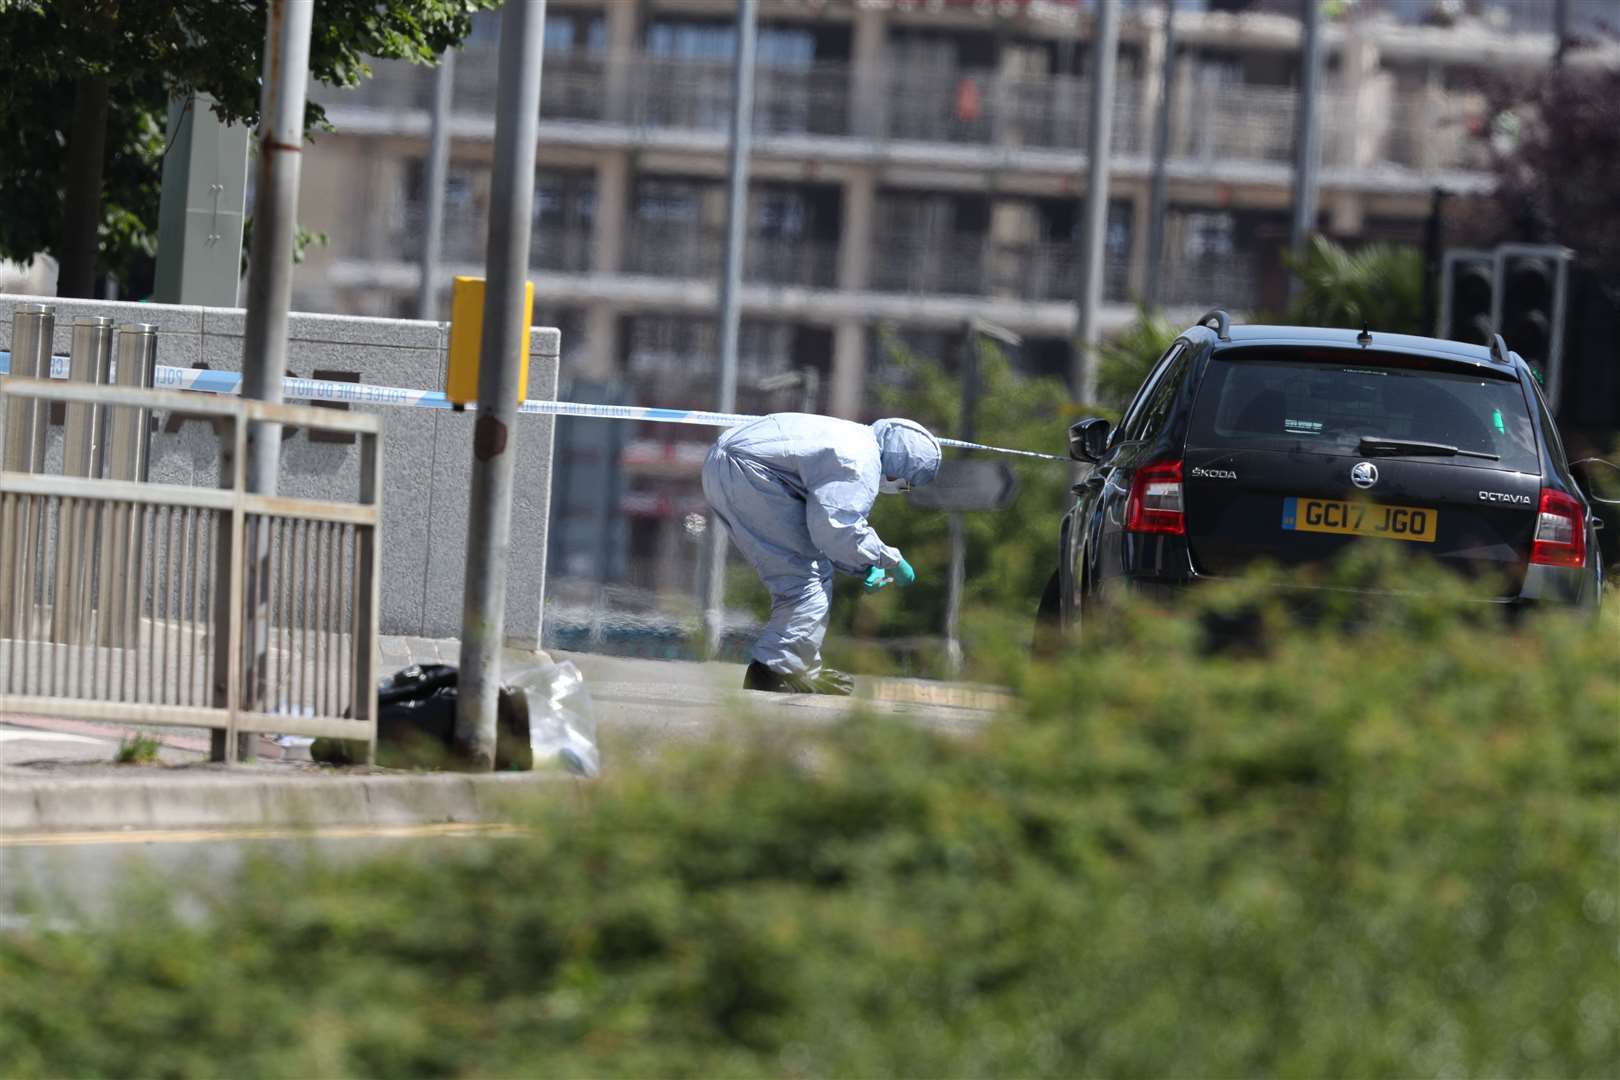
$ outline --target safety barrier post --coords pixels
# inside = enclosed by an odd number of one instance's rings
[[[10,369],[13,377],[49,378],[55,323],[54,307],[40,303],[24,303],[14,307]],[[47,412],[44,403],[26,399],[12,399],[5,411],[4,445],[0,457],[0,469],[16,472],[41,472],[44,460]],[[24,622],[32,606],[21,601],[16,589],[0,589],[0,636],[18,637],[25,632]],[[32,549],[20,543],[7,550],[7,560],[0,560],[0,574],[15,569],[18,588],[32,595],[35,569],[32,563]],[[0,536],[14,538],[36,526],[31,507],[7,501],[4,520],[0,520]],[[9,559],[18,560],[19,565],[11,567]]]
[[[91,508],[76,503],[70,510],[64,501],[58,511],[56,574],[52,612],[53,640],[66,643],[76,640],[83,620],[89,618],[90,580],[86,569],[95,550],[99,520],[90,516]],[[64,409],[63,476],[100,478],[104,408],[93,403],[68,403]],[[77,384],[104,385],[109,381],[113,319],[93,316],[75,319],[69,363],[69,379]]]
[[[98,599],[98,643],[131,647],[138,645],[138,624],[127,617],[139,605],[126,569],[143,565],[144,553],[133,505],[114,504],[107,508],[108,517],[100,546],[101,590]],[[149,409],[111,409],[107,420],[104,458],[108,479],[128,483],[144,483],[147,479],[151,433]],[[120,325],[114,338],[115,362],[113,380],[118,387],[153,389],[156,372],[157,327],[153,324],[135,323]],[[134,627],[135,640],[126,640]]]

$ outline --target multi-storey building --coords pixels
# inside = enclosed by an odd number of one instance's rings
[[[936,352],[975,315],[1022,333],[1026,368],[1060,372],[1074,321],[1076,223],[1085,185],[1090,0],[765,0],[761,5],[744,285],[740,407],[749,411],[810,405],[843,416],[867,413],[870,381],[883,375],[877,328],[885,324]],[[732,0],[549,0],[531,260],[540,318],[564,328],[565,378],[623,385],[630,400],[674,406],[712,407],[734,8]],[[1483,75],[1549,62],[1553,0],[1345,0],[1325,4],[1320,228],[1330,236],[1418,240],[1435,186],[1462,194],[1485,189]],[[1174,308],[1278,309],[1283,299],[1301,29],[1293,0],[1178,0],[1161,301]],[[299,302],[310,309],[415,315],[432,71],[407,65],[379,65],[375,78],[354,91],[313,90],[337,127],[306,154],[301,219],[332,238],[299,271]],[[1126,0],[1118,53],[1103,326],[1123,326],[1145,284],[1152,135],[1166,43],[1162,0]],[[482,273],[493,148],[498,17],[481,15],[456,61],[442,275]],[[691,432],[647,431],[622,448],[631,549],[667,577],[687,562],[679,523],[700,506]]]

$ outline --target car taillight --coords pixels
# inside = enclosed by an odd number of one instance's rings
[[[1533,564],[1569,567],[1583,567],[1585,562],[1585,542],[1584,511],[1578,500],[1563,492],[1543,487],[1540,494],[1538,519],[1530,559]]]
[[[1135,533],[1185,535],[1183,507],[1183,463],[1178,460],[1139,467],[1134,476],[1127,503],[1126,530]]]

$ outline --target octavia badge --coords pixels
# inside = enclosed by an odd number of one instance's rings
[[[1374,464],[1364,461],[1356,464],[1351,470],[1350,475],[1352,483],[1359,488],[1366,489],[1373,487],[1377,483],[1379,475],[1378,470]]]

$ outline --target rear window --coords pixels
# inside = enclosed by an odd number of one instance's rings
[[[1200,388],[1189,435],[1190,445],[1212,448],[1294,449],[1357,454],[1362,437],[1420,440],[1499,456],[1499,461],[1464,457],[1468,465],[1535,473],[1540,471],[1532,420],[1518,381],[1411,364],[1414,358],[1398,354],[1357,353],[1350,365],[1341,351],[1224,350],[1214,356]]]

